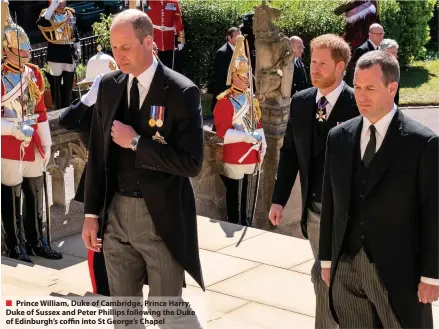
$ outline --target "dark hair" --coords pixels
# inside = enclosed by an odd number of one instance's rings
[[[376,51],[371,51],[361,56],[356,65],[356,69],[368,69],[375,65],[379,65],[383,73],[383,81],[387,87],[387,85],[392,82],[399,82],[400,76],[400,69],[399,64],[396,58],[384,51],[380,50],[374,50]]]
[[[332,34],[327,34],[314,38],[311,42],[311,53],[315,49],[330,49],[332,58],[336,63],[343,61],[346,67],[350,61],[351,55],[351,51],[349,46],[347,42],[342,38],[336,35]]]
[[[239,32],[240,30],[236,27],[232,27],[228,29],[227,33],[227,37],[233,37],[233,33],[235,32]]]

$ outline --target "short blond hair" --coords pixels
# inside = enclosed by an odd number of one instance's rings
[[[314,49],[330,49],[332,57],[335,62],[338,63],[342,61],[346,64],[344,65],[347,66],[350,60],[351,56],[351,51],[349,46],[347,42],[342,38],[336,35],[332,34],[327,34],[314,38],[311,42],[311,54]]]

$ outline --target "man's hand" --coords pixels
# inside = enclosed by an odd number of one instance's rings
[[[93,217],[85,217],[85,218],[82,231],[82,238],[86,247],[87,248],[91,250],[96,252],[100,252],[102,247],[102,240],[97,238],[97,235],[99,227],[98,223],[98,219]]]
[[[431,303],[438,300],[439,296],[439,286],[433,285],[428,284],[423,282],[420,282],[418,286],[418,294],[419,302],[422,303],[426,304],[427,303]]]
[[[278,204],[272,204],[271,207],[269,214],[269,218],[272,224],[277,226],[278,224],[279,226],[282,219],[283,206],[282,206]]]
[[[329,268],[322,268],[321,271],[321,277],[324,282],[325,282],[328,287],[329,287],[330,283],[330,273],[331,269]]]
[[[136,131],[130,126],[124,124],[119,121],[115,120],[114,122],[113,120],[113,125],[111,130],[111,134],[113,141],[114,142],[120,146],[124,148],[130,148],[130,143],[133,138],[137,135]]]

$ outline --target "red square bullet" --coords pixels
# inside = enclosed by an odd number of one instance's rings
[[[6,302],[6,306],[12,306],[12,300],[7,300]]]

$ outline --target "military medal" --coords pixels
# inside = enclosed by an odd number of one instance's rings
[[[316,119],[320,122],[323,122],[327,120],[326,115],[326,107],[329,102],[328,101],[325,97],[322,97],[318,102],[317,107],[318,105],[318,110],[316,115]]]
[[[164,118],[164,110],[165,110],[164,106],[158,106],[158,118],[156,122],[156,126],[160,128],[163,126]]]
[[[149,125],[152,127],[154,127],[156,124],[157,106],[153,105],[152,104],[150,112],[150,116]]]

